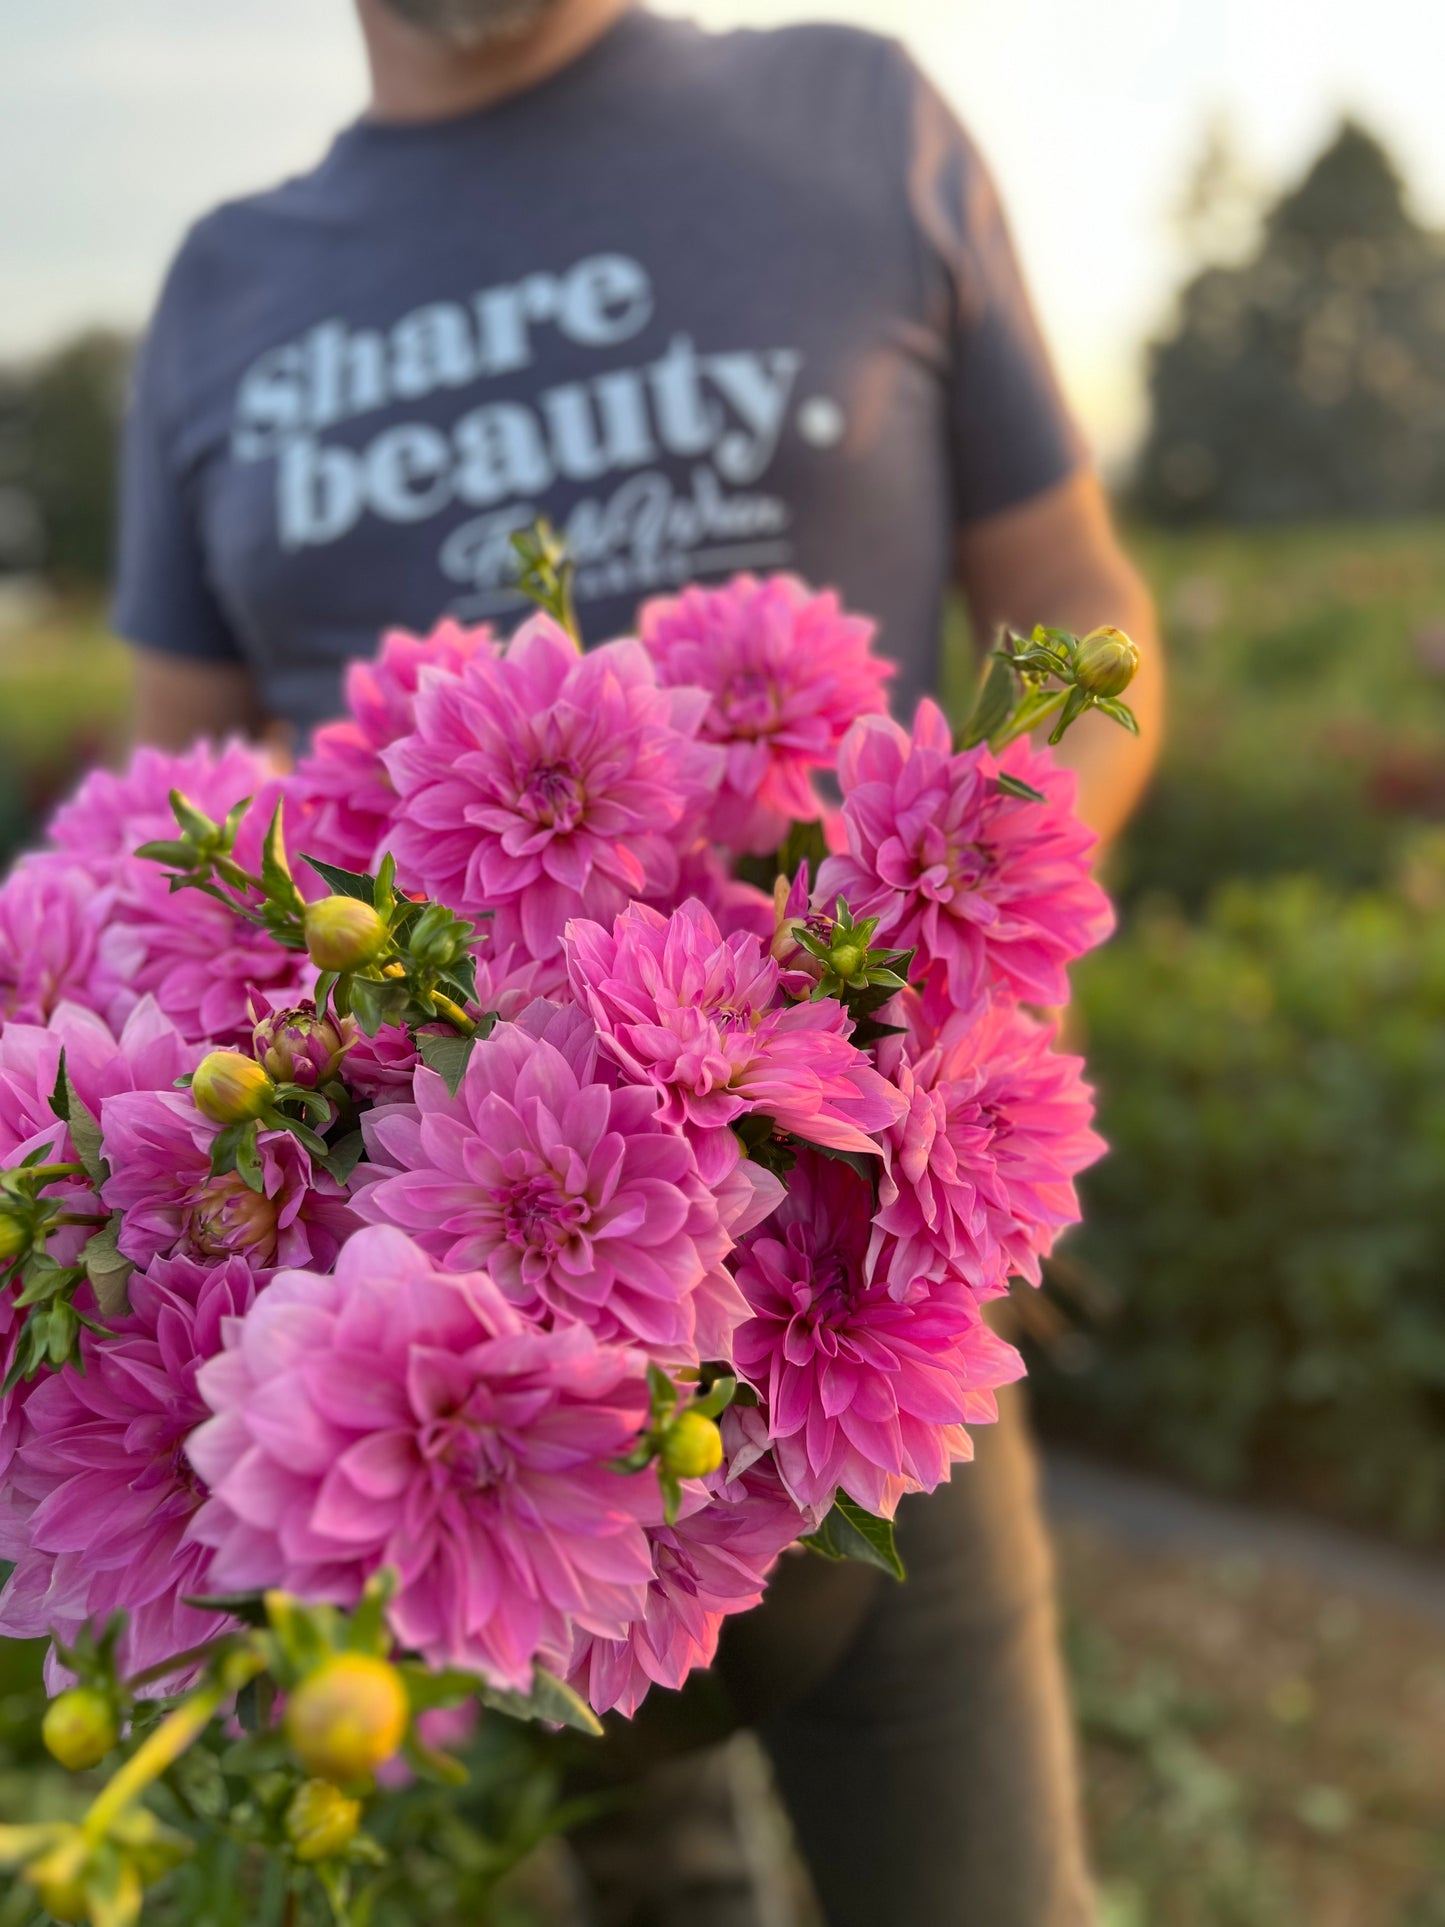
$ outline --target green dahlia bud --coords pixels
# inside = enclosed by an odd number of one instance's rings
[[[42,1904],[54,1920],[63,1923],[83,1923],[90,1919],[90,1915],[84,1871],[72,1871],[58,1862],[56,1854],[47,1855],[44,1862],[26,1870],[26,1878],[36,1889]]]
[[[1140,659],[1138,648],[1128,635],[1117,627],[1105,626],[1096,629],[1080,640],[1075,658],[1074,667],[1076,683],[1092,695],[1107,698],[1119,697],[1132,681],[1139,667]]]
[[[298,1788],[286,1811],[285,1830],[297,1859],[306,1862],[325,1860],[344,1852],[358,1830],[362,1811],[361,1802],[342,1793],[337,1786],[324,1779],[310,1779]]]
[[[319,969],[338,972],[359,969],[373,961],[385,947],[388,935],[386,923],[373,906],[351,897],[332,895],[307,905],[303,919],[307,950],[311,960]]]
[[[32,1228],[23,1216],[0,1209],[0,1265],[5,1265],[25,1255],[30,1249],[33,1239]]]
[[[232,1050],[213,1050],[202,1059],[194,1074],[191,1089],[196,1106],[205,1116],[222,1125],[239,1124],[258,1118],[275,1097],[275,1085],[265,1069],[252,1059]]]
[[[831,967],[839,978],[848,979],[857,974],[865,965],[867,952],[864,947],[852,942],[833,943],[830,956]]]
[[[685,1410],[668,1426],[661,1443],[659,1456],[664,1469],[679,1478],[700,1478],[716,1470],[724,1458],[721,1432],[713,1420],[695,1411]]]
[[[398,1750],[406,1729],[410,1711],[401,1674],[388,1662],[372,1655],[349,1653],[330,1658],[300,1684],[288,1701],[285,1718],[286,1734],[296,1757],[310,1776],[334,1782],[345,1782],[369,1776]]]
[[[114,1709],[108,1696],[98,1689],[78,1687],[64,1692],[49,1704],[42,1723],[42,1737],[51,1756],[70,1771],[81,1771],[97,1765],[117,1743],[118,1733]]]

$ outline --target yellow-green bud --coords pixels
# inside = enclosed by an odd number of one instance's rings
[[[1103,626],[1092,631],[1079,642],[1074,664],[1075,677],[1079,686],[1095,696],[1113,698],[1122,694],[1132,681],[1139,667],[1140,657],[1138,648],[1128,635],[1117,627]]]
[[[0,1265],[7,1264],[22,1256],[29,1250],[32,1240],[31,1230],[22,1218],[9,1212],[0,1212]]]
[[[866,957],[866,951],[856,943],[834,944],[830,953],[830,959],[833,970],[838,977],[845,979],[850,978],[862,968]]]
[[[49,1752],[63,1766],[72,1771],[81,1771],[97,1765],[117,1743],[118,1733],[113,1705],[105,1693],[95,1688],[76,1687],[62,1693],[49,1704],[42,1722],[42,1737]]]
[[[385,947],[388,935],[386,923],[374,907],[350,896],[332,895],[307,905],[303,919],[307,950],[312,962],[321,970],[340,971],[359,969],[373,961]]]
[[[297,1859],[308,1863],[335,1857],[346,1849],[358,1831],[362,1810],[361,1802],[341,1792],[337,1786],[324,1779],[311,1779],[300,1785],[289,1804],[285,1817],[285,1831]]]
[[[205,1116],[222,1125],[239,1124],[258,1118],[275,1096],[276,1087],[266,1070],[252,1059],[234,1050],[213,1050],[202,1059],[194,1074],[191,1089],[196,1106]]]
[[[301,1682],[288,1701],[285,1718],[286,1734],[296,1756],[309,1775],[335,1782],[346,1782],[368,1776],[398,1751],[408,1723],[409,1708],[402,1676],[389,1662],[371,1655],[350,1652],[331,1658]]]
[[[89,1871],[90,1854],[79,1830],[75,1829],[37,1860],[31,1862],[23,1871],[23,1877],[35,1888],[44,1907],[55,1920],[64,1923],[81,1923],[90,1919],[85,1877]]]
[[[659,1454],[663,1467],[678,1478],[701,1478],[717,1469],[723,1459],[723,1444],[720,1430],[713,1420],[696,1411],[686,1410],[680,1413],[664,1433]]]

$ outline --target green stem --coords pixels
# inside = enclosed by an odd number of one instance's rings
[[[59,1181],[66,1177],[86,1175],[84,1166],[76,1162],[29,1166],[23,1173],[27,1180],[43,1185]]]
[[[476,1032],[477,1024],[456,1003],[439,991],[431,991],[430,997],[438,1016],[446,1021],[463,1036],[471,1036]]]
[[[165,1678],[208,1659],[230,1641],[232,1634],[224,1634],[186,1649],[128,1677],[121,1683],[129,1694],[143,1686]]]
[[[1062,708],[1070,692],[1066,687],[1044,692],[1033,692],[1025,696],[1012,716],[990,740],[989,748],[996,754],[1020,737],[1030,733],[1037,725]]]

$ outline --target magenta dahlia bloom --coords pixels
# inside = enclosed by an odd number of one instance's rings
[[[218,1128],[199,1112],[187,1091],[147,1090],[107,1097],[100,1110],[103,1143],[111,1174],[101,1193],[106,1207],[123,1213],[118,1245],[124,1255],[143,1267],[159,1256],[184,1255],[211,1263],[236,1255],[258,1270],[309,1263],[329,1265],[356,1222],[342,1188],[330,1174],[314,1166],[309,1154],[288,1131],[264,1129],[259,1136],[262,1191],[250,1190],[238,1172],[212,1177],[209,1153]]]
[[[746,1312],[721,1265],[731,1242],[721,1223],[717,1200],[700,1179],[688,1141],[658,1119],[658,1094],[652,1087],[612,1087],[598,1077],[596,1033],[582,1011],[535,1005],[541,1035],[505,1022],[474,1049],[455,1099],[440,1076],[423,1068],[415,1074],[414,1102],[373,1110],[362,1123],[372,1161],[356,1169],[355,1209],[368,1222],[398,1224],[450,1269],[487,1270],[511,1303],[539,1322],[559,1317],[587,1324],[603,1339],[635,1342],[674,1362],[697,1362],[699,1293],[710,1306],[722,1292],[733,1310],[722,1331],[705,1318],[706,1356],[722,1356],[731,1324]]]
[[[857,717],[886,709],[884,686],[895,666],[870,654],[875,625],[843,610],[834,592],[815,593],[794,578],[741,576],[720,588],[689,587],[676,597],[645,602],[638,618],[642,639],[666,684],[703,687],[710,697],[701,735],[726,749],[726,772],[710,822],[709,835],[731,849],[762,855],[777,848],[794,819],[815,820],[822,812],[810,778],[814,769],[833,766],[842,738]]]
[[[648,1529],[654,1569],[643,1612],[621,1640],[583,1635],[572,1658],[571,1683],[598,1713],[616,1709],[630,1719],[654,1684],[675,1691],[693,1670],[713,1663],[724,1618],[759,1605],[770,1574],[783,1550],[812,1528],[787,1494],[771,1462],[765,1459],[730,1481],[722,1470],[688,1494],[677,1522]]]
[[[637,903],[615,919],[610,932],[597,923],[577,920],[567,928],[567,965],[575,996],[591,1012],[604,1045],[630,1080],[654,1085],[664,1096],[664,1116],[692,1138],[704,1177],[715,1182],[740,1155],[730,1125],[755,1110],[772,1117],[780,1128],[829,1147],[873,1153],[879,1150],[871,1135],[901,1116],[903,1107],[897,1092],[848,1039],[849,1020],[833,999],[778,1007],[779,968],[757,937],[740,931],[725,940],[711,914],[691,901],[668,917]]]
[[[489,626],[468,627],[446,618],[424,637],[396,629],[385,634],[375,660],[352,662],[345,677],[346,718],[316,730],[310,752],[299,761],[286,789],[300,801],[306,821],[306,851],[337,866],[369,874],[386,849],[397,796],[381,753],[415,727],[415,700],[423,671],[455,677],[477,653],[494,654],[497,642]]]
[[[43,1153],[46,1163],[75,1162],[70,1134],[51,1107],[63,1050],[70,1078],[82,1102],[98,1117],[106,1099],[119,1092],[169,1090],[177,1077],[194,1065],[196,1053],[161,1015],[152,1000],[146,999],[132,1012],[118,1041],[98,1015],[79,1006],[61,1005],[47,1027],[15,1023],[0,1028],[0,1167],[16,1166],[33,1153]],[[60,1203],[65,1210],[91,1216],[101,1209],[88,1180],[79,1177],[48,1187],[43,1195]],[[59,1264],[74,1264],[89,1233],[87,1226],[62,1227],[52,1233],[46,1249]]]
[[[169,801],[170,790],[181,789],[197,807],[219,822],[240,799],[257,794],[269,780],[270,766],[260,752],[234,739],[216,748],[204,741],[182,755],[147,747],[139,748],[123,771],[93,770],[86,776],[72,797],[57,809],[47,828],[49,842],[90,866],[103,881],[117,858],[129,855],[140,842],[176,836],[176,825]]]
[[[1019,1355],[984,1325],[969,1293],[924,1290],[904,1305],[868,1269],[872,1208],[870,1189],[848,1166],[805,1152],[789,1174],[787,1197],[771,1221],[746,1241],[736,1261],[737,1278],[754,1314],[734,1335],[734,1363],[763,1399],[776,1463],[789,1494],[803,1508],[826,1508],[839,1487],[873,1514],[891,1517],[905,1492],[932,1489],[948,1477],[951,1464],[973,1455],[965,1424],[991,1422],[996,1416],[995,1388],[1023,1374]]]
[[[424,676],[416,700],[416,730],[383,753],[400,798],[392,846],[403,882],[464,914],[495,909],[497,944],[519,941],[530,955],[556,967],[563,926],[571,915],[613,916],[633,897],[666,892],[711,800],[720,771],[721,752],[694,739],[707,700],[702,691],[661,688],[647,652],[633,639],[610,643],[583,656],[558,625],[541,616],[522,626],[498,658],[478,655],[456,676]]]
[[[334,1273],[285,1272],[270,1284],[200,1376],[201,1389],[216,1415],[191,1438],[188,1453],[211,1495],[191,1527],[196,1540],[215,1549],[210,1582],[218,1588],[286,1587],[309,1599],[353,1605],[369,1575],[388,1565],[400,1576],[388,1616],[397,1639],[433,1664],[472,1668],[500,1687],[526,1689],[535,1663],[565,1670],[578,1630],[619,1638],[641,1610],[653,1571],[644,1527],[660,1516],[655,1476],[614,1471],[647,1419],[648,1396],[640,1353],[600,1344],[584,1326],[540,1330],[521,1316],[486,1275],[444,1272],[394,1227],[360,1231],[343,1249]]]
[[[984,746],[954,753],[950,729],[936,703],[921,701],[911,736],[888,718],[864,718],[849,733],[838,760],[849,849],[822,864],[817,889],[825,905],[842,895],[856,917],[879,916],[877,943],[916,950],[915,974],[929,973],[931,990],[960,1009],[972,1006],[992,985],[1024,1000],[1055,1006],[1068,1000],[1066,965],[1105,938],[1113,925],[1108,899],[1088,871],[1095,836],[1073,813],[1076,778],[1021,738],[996,759]],[[997,788],[1000,769],[1044,792],[1044,803],[1008,796]]]
[[[907,1037],[889,1037],[879,1047],[880,1065],[894,1075],[909,1106],[907,1116],[888,1133],[873,1245],[890,1239],[889,1275],[896,1296],[907,1297],[918,1279],[959,1275],[976,1291],[990,1296],[1004,1291],[1012,1274],[1040,1283],[1040,1265],[1062,1230],[1080,1219],[1073,1179],[1107,1148],[1091,1128],[1093,1106],[1081,1059],[1052,1051],[1053,1031],[1008,1005],[995,1005],[972,1022],[957,1018],[922,1051],[911,1051]]]
[[[122,1671],[140,1671],[211,1636],[225,1623],[219,1616],[184,1605],[184,1596],[205,1593],[209,1551],[185,1536],[205,1493],[182,1452],[187,1435],[210,1413],[196,1386],[198,1366],[221,1349],[223,1324],[244,1314],[255,1296],[256,1280],[240,1261],[209,1268],[174,1258],[130,1278],[128,1315],[107,1320],[109,1338],[81,1337],[84,1373],[69,1368],[28,1386],[7,1481],[13,1510],[6,1554],[17,1562],[0,1599],[0,1635],[17,1638],[54,1634],[68,1642],[88,1619],[99,1622],[120,1608],[130,1616],[121,1647]],[[149,1691],[176,1690],[175,1677]]]
[[[44,853],[23,857],[0,885],[0,1023],[44,1024],[61,1003],[81,1004],[100,1011],[110,1007],[120,986],[101,962],[98,953],[99,937],[111,912],[112,896],[83,865],[64,854]]]

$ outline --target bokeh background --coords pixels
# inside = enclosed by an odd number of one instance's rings
[[[1445,1919],[1445,565],[1445,132],[1438,101],[1445,21],[1413,0],[1324,0],[1304,16],[1294,0],[1014,0],[851,0],[827,12],[903,36],[973,126],[999,173],[1047,328],[1162,610],[1172,676],[1169,742],[1152,796],[1110,861],[1122,931],[1078,976],[1078,1024],[1096,1070],[1111,1157],[1088,1182],[1088,1222],[1022,1311],[1058,1529],[1070,1655],[1109,1927],[1438,1927]],[[346,0],[255,0],[224,12],[175,0],[7,0],[0,52],[0,853],[15,849],[81,765],[124,741],[126,661],[106,627],[116,429],[134,337],[184,225],[216,200],[308,164],[364,97]],[[701,0],[708,24],[771,23],[806,11],[762,0]],[[950,698],[965,701],[973,670],[961,624],[950,653]]]

